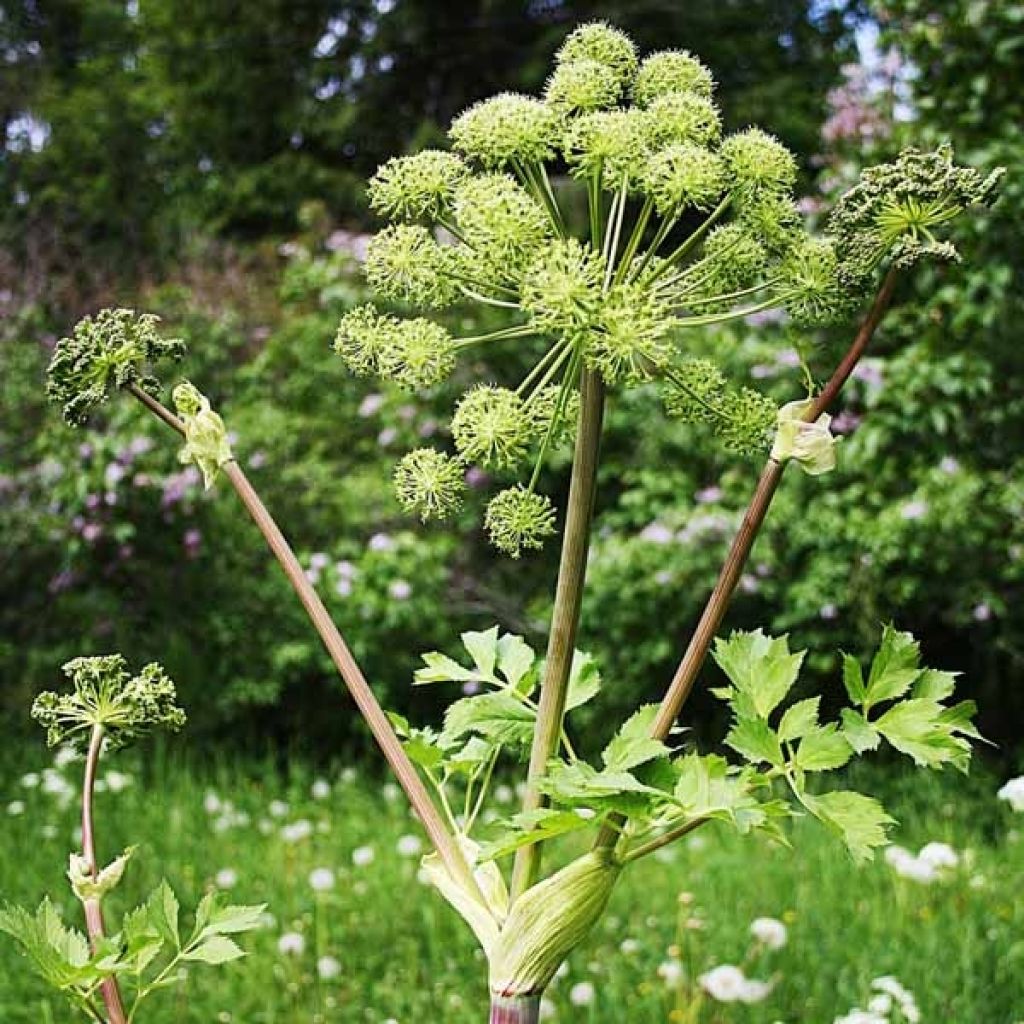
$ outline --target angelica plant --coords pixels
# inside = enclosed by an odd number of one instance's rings
[[[35,912],[9,905],[0,909],[0,930],[12,936],[37,973],[64,996],[72,1008],[85,1019],[116,1024],[129,1024],[137,1019],[141,1004],[153,993],[181,981],[180,968],[187,963],[223,964],[244,956],[244,951],[231,936],[257,927],[264,906],[222,906],[215,891],[208,892],[197,907],[191,933],[182,933],[179,924],[179,901],[165,879],[144,903],[124,915],[120,929],[109,935],[102,903],[121,882],[136,847],[130,847],[104,866],[98,852],[93,803],[98,766],[103,753],[117,751],[157,729],[180,730],[186,717],[176,702],[176,688],[161,667],[153,662],[133,676],[121,655],[75,658],[62,667],[72,686],[71,692],[44,691],[34,702],[31,715],[46,731],[48,744],[75,750],[84,755],[81,813],[82,851],[70,853],[67,875],[74,896],[81,904],[86,927],[85,935],[64,923],[55,905],[46,897]],[[122,316],[99,319],[123,325],[132,321]]]
[[[481,466],[504,481],[484,512],[483,525],[496,549],[517,559],[556,535],[560,513],[540,487],[543,469],[559,445],[574,448],[557,583],[545,656],[539,659],[523,638],[494,629],[463,634],[470,664],[434,652],[425,656],[416,683],[473,683],[486,691],[453,702],[439,725],[421,726],[383,711],[284,536],[235,459],[224,420],[187,381],[173,390],[177,414],[162,404],[149,376],[148,363],[178,350],[149,342],[148,326],[122,310],[90,323],[57,346],[50,391],[73,423],[121,387],[186,440],[180,457],[200,466],[208,487],[223,477],[234,488],[296,592],[436,849],[424,859],[425,874],[472,928],[488,961],[492,1024],[536,1022],[542,993],[561,964],[597,923],[623,870],[652,852],[712,822],[786,842],[785,821],[802,812],[834,831],[858,862],[884,843],[893,820],[872,796],[821,782],[853,759],[888,745],[925,767],[966,769],[975,732],[971,702],[953,703],[954,676],[924,667],[912,636],[887,626],[868,670],[845,658],[843,680],[849,703],[836,719],[822,720],[819,696],[791,702],[804,654],[759,631],[716,637],[744,564],[789,462],[820,476],[837,463],[828,411],[887,312],[900,274],[922,258],[956,259],[948,227],[969,206],[994,200],[998,179],[955,164],[951,150],[907,153],[872,170],[837,205],[823,237],[810,236],[794,200],[797,160],[775,137],[755,127],[724,137],[711,74],[692,53],[670,50],[640,58],[628,36],[599,22],[579,28],[564,41],[542,97],[504,93],[475,105],[452,122],[450,148],[390,159],[369,182],[370,206],[388,222],[369,244],[365,274],[380,303],[353,308],[340,321],[333,348],[354,375],[378,377],[408,391],[431,389],[452,375],[460,355],[511,347],[530,361],[519,380],[475,380],[454,406],[450,424],[451,450],[418,448],[398,463],[393,478],[400,506],[427,522],[447,517],[463,501],[466,469]],[[667,414],[706,424],[727,450],[765,459],[759,484],[664,700],[638,709],[609,740],[596,765],[579,758],[572,742],[572,712],[601,692],[596,664],[577,647],[605,406],[623,390],[641,386],[660,396]],[[733,381],[689,342],[708,326],[778,309],[798,331],[844,321],[868,304],[848,350],[820,391],[811,378],[781,409],[745,381]],[[674,728],[711,647],[728,684],[717,691],[733,717],[724,755],[699,751]],[[485,828],[481,811],[501,761],[527,762],[523,807],[496,828]],[[462,304],[494,308],[509,322],[488,332],[459,338],[431,315]],[[543,877],[541,849],[552,838],[591,831],[591,850]],[[573,224],[565,193],[579,191],[586,223]]]

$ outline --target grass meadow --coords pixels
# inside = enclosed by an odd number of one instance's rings
[[[970,779],[919,772],[859,777],[857,783],[883,794],[900,824],[895,841],[913,853],[931,841],[953,847],[958,863],[931,871],[895,870],[891,857],[857,869],[834,840],[810,823],[795,822],[792,850],[739,837],[716,825],[633,867],[617,890],[607,917],[548,992],[546,1019],[584,1024],[671,1022],[678,1024],[829,1024],[872,998],[871,979],[890,974],[914,993],[922,1021],[947,1024],[1013,1024],[1024,1019],[1024,819],[995,798],[1000,779],[981,767]],[[108,859],[132,841],[141,846],[110,906],[117,913],[142,899],[165,872],[187,909],[213,884],[230,891],[232,902],[268,904],[265,927],[244,939],[251,956],[211,975],[196,966],[183,987],[154,995],[141,1016],[144,1024],[178,1021],[289,1024],[328,1022],[481,1024],[486,1015],[485,965],[471,935],[456,914],[418,880],[419,833],[399,792],[361,769],[342,766],[315,774],[298,761],[285,770],[254,760],[185,763],[160,759],[143,766],[128,756],[108,763],[97,809],[101,856]],[[47,891],[78,921],[63,872],[75,838],[77,763],[57,768],[48,753],[32,746],[7,763],[0,778],[0,896],[34,906]],[[47,1024],[71,1020],[71,1013],[30,975],[7,938],[0,936],[0,1020],[5,1024]],[[749,977],[769,981],[771,993],[755,1004],[714,1002],[694,980],[721,963],[740,965]],[[772,917],[786,925],[786,943],[777,950],[751,939],[751,921]],[[498,787],[495,815],[511,807],[511,788]]]

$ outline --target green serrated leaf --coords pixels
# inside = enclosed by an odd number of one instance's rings
[[[199,945],[183,954],[182,959],[188,961],[195,961],[215,965],[231,962],[245,956],[245,952],[231,939],[219,933],[201,941]]]
[[[461,641],[473,660],[478,675],[486,679],[495,679],[494,671],[498,655],[498,626],[496,625],[487,630],[478,632],[468,631],[461,634]]]
[[[530,747],[537,713],[508,692],[499,691],[461,699],[450,706],[445,714],[445,724],[439,743],[446,748],[455,744],[460,738],[472,734],[478,734],[497,744]]]
[[[726,738],[725,743],[750,762],[754,763],[767,762],[776,767],[781,767],[786,761],[777,735],[764,718],[746,717],[737,719]]]
[[[946,763],[965,764],[964,756],[969,755],[970,747],[968,741],[955,735],[952,727],[942,721],[942,716],[946,709],[936,701],[924,699],[908,699],[894,705],[873,724],[893,747],[909,756],[919,765],[933,767]]]
[[[797,678],[804,656],[804,652],[789,653],[788,636],[773,638],[759,630],[751,632],[733,632],[727,640],[717,639],[713,656],[739,693],[748,697],[757,715],[765,720],[786,696]]]
[[[914,684],[911,693],[912,698],[941,701],[952,695],[955,689],[956,673],[929,669],[925,669]]]
[[[864,702],[867,691],[859,661],[851,655],[843,653],[842,657],[843,673],[843,682],[851,701],[858,706]]]
[[[466,668],[451,658],[439,652],[429,652],[422,655],[422,659],[425,664],[414,673],[414,685],[450,682],[464,682],[476,679],[476,673]]]
[[[150,922],[162,938],[176,949],[180,949],[180,940],[178,927],[179,903],[168,882],[164,879],[147,901],[146,909]]]
[[[842,728],[843,734],[856,753],[861,754],[867,751],[876,749],[880,744],[881,736],[875,728],[857,711],[844,707],[841,711]]]
[[[813,797],[803,793],[802,801],[809,811],[841,836],[853,859],[859,863],[872,859],[874,849],[887,843],[887,829],[896,823],[885,811],[881,804],[875,799],[853,791],[840,790]]]
[[[805,735],[817,726],[821,696],[816,696],[798,702],[786,710],[781,719],[778,732],[778,737],[781,742],[788,742],[799,738]]]
[[[864,701],[867,708],[882,702],[900,697],[908,691],[921,672],[919,667],[920,649],[911,633],[898,631],[890,624],[884,627],[881,644],[872,661]]]
[[[595,659],[589,654],[575,650],[572,662],[568,684],[566,703],[566,713],[586,704],[600,692],[601,686],[601,678]]]
[[[592,820],[573,811],[558,810],[553,808],[542,808],[518,814],[505,823],[505,829],[494,839],[482,847],[480,860],[492,860],[501,858],[524,846],[558,837],[592,825]]]
[[[266,903],[257,905],[231,905],[214,908],[203,930],[206,936],[217,934],[237,934],[257,929],[261,926],[261,918],[266,909]]]
[[[665,756],[668,752],[667,745],[651,736],[651,731],[659,710],[657,705],[650,704],[640,707],[623,725],[602,753],[602,759],[608,771],[626,771],[659,757]]]
[[[164,938],[151,922],[147,906],[143,905],[127,913],[123,919],[122,936],[125,946],[125,958],[132,966],[133,971],[140,974],[159,955],[165,944]]]
[[[853,748],[835,724],[830,724],[823,727],[819,726],[807,733],[800,742],[795,755],[796,764],[802,771],[824,771],[836,769],[846,764],[854,754]]]
[[[530,672],[536,660],[535,652],[519,635],[505,634],[497,642],[497,669],[510,688],[528,697],[535,685],[535,678],[530,676]]]

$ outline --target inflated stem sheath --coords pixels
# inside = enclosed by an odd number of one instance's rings
[[[578,630],[588,554],[604,406],[604,384],[595,370],[583,369],[581,376],[581,410],[575,448],[558,577],[535,732],[531,752],[523,810],[529,811],[541,806],[542,800],[538,785],[550,759],[557,753],[563,723],[568,683]],[[535,882],[538,867],[541,843],[535,843],[518,850],[512,880],[513,901]]]
[[[97,771],[104,735],[102,727],[97,725],[93,728],[85,764],[82,794],[82,840],[83,856],[88,865],[89,873],[95,878],[99,870],[96,848],[93,818],[93,801]],[[108,1019],[108,1024],[124,1024],[127,1020],[116,978],[110,977],[103,981],[100,987],[100,993]],[[100,899],[87,899],[83,903],[87,932],[94,952],[98,943],[105,935]]]
[[[234,488],[274,554],[312,622],[379,746],[449,873],[479,896],[479,888],[467,862],[444,823],[432,799],[365,678],[316,591],[309,582],[291,547],[237,462],[230,461],[222,469]],[[162,421],[180,433],[185,430],[182,421],[156,400],[137,387],[131,385],[130,392]]]

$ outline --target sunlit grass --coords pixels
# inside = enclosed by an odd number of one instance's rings
[[[827,1023],[866,1001],[871,978],[892,974],[915,993],[924,1021],[1005,1024],[1024,1018],[1024,841],[1015,839],[1013,814],[995,800],[996,780],[914,775],[869,780],[888,791],[888,806],[902,822],[897,841],[913,850],[934,839],[952,844],[961,863],[942,881],[925,884],[901,878],[883,861],[855,870],[839,845],[811,824],[797,823],[793,851],[707,829],[665,855],[648,859],[625,876],[603,923],[549,992],[555,1020],[602,1024],[629,1022]],[[230,1021],[252,1024],[317,1021],[481,1024],[486,1014],[485,965],[462,921],[417,880],[416,828],[398,791],[357,769],[315,774],[299,763],[284,774],[256,761],[162,766],[142,773],[130,760],[118,767],[133,777],[123,792],[99,794],[99,842],[106,857],[139,840],[143,846],[112,906],[116,910],[144,895],[165,872],[188,905],[220,876],[238,902],[267,902],[274,921],[246,941],[251,957],[215,975],[196,971],[186,987],[155,998],[143,1022]],[[33,749],[0,774],[0,892],[5,899],[34,904],[49,890],[75,915],[63,874],[76,822],[74,804],[21,782],[22,775],[51,763],[42,749]],[[8,941],[0,942],[0,1020],[8,1024],[69,1021],[69,1012],[29,975]],[[695,1017],[685,981],[721,963],[741,964],[749,976],[774,982],[772,994],[755,1005],[704,1003]],[[757,947],[749,932],[751,920],[767,915],[786,922],[789,942],[776,952]],[[285,933],[302,935],[302,953],[283,954],[278,944]],[[324,957],[340,962],[340,974],[321,978],[316,965]],[[673,988],[676,961],[684,966],[683,988]],[[594,1005],[585,1005],[587,981],[600,993]],[[9,813],[12,800],[25,804],[20,813]]]

